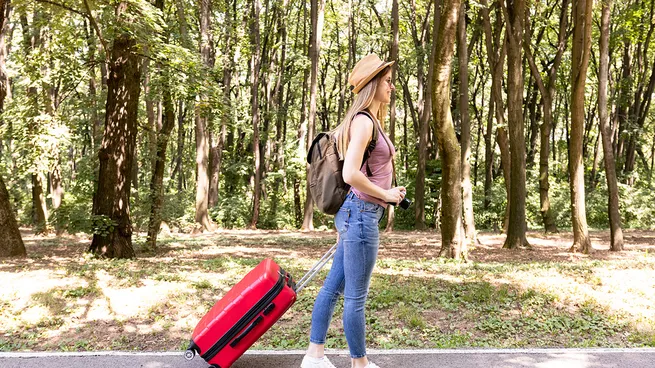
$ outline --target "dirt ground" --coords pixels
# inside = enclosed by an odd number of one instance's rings
[[[468,260],[475,262],[574,262],[578,260],[610,260],[631,259],[644,252],[655,253],[655,231],[639,230],[624,230],[624,252],[610,252],[610,230],[590,232],[593,252],[586,254],[570,251],[574,235],[570,232],[562,232],[548,235],[538,231],[528,231],[527,238],[531,248],[512,250],[502,249],[505,234],[486,232],[478,233],[476,243],[468,245]],[[251,250],[263,256],[279,256],[281,250],[293,250],[293,254],[309,257],[317,257],[331,244],[337,239],[334,231],[301,232],[256,230],[218,230],[212,233],[193,235],[180,233],[164,235],[159,238],[163,243],[154,254],[141,251],[138,240],[135,246],[138,258],[163,256],[180,246],[170,246],[166,239],[175,239],[177,244],[189,241],[204,244],[213,244],[219,239],[218,245],[230,246],[237,244],[248,247],[257,246]],[[396,231],[392,233],[380,233],[380,256],[398,259],[429,259],[438,257],[441,245],[441,235],[435,231]],[[35,235],[31,229],[21,229],[29,257],[36,255],[40,258],[64,258],[83,256],[92,238],[87,235],[65,235],[58,237],[51,235]],[[234,251],[234,255],[244,255],[243,248]]]
[[[161,234],[160,245],[154,252],[141,249],[143,233],[135,237],[136,261],[112,263],[90,260],[86,251],[92,238],[87,235],[36,235],[29,229],[21,229],[28,254],[26,259],[0,259],[0,275],[9,285],[0,295],[0,350],[72,350],[115,349],[167,350],[181,348],[198,319],[213,302],[215,297],[229,288],[230,283],[239,278],[239,273],[253,266],[249,262],[265,257],[273,257],[306,270],[337,238],[333,231],[302,232],[251,230],[223,230],[198,235],[182,234]],[[573,240],[572,233],[545,234],[535,231],[528,232],[529,249],[513,250],[502,249],[505,235],[494,233],[479,233],[476,243],[468,246],[469,261],[482,264],[565,263],[632,260],[655,253],[655,231],[625,230],[625,251],[609,252],[609,231],[595,231],[590,234],[594,251],[589,255],[568,252]],[[415,273],[422,277],[439,277],[434,271],[412,270],[415,261],[438,259],[441,243],[439,232],[397,232],[381,235],[380,260],[400,261],[400,270],[386,267],[386,272]],[[638,276],[644,280],[642,287],[635,287],[633,294],[646,293],[639,303],[626,299],[625,308],[649,308],[648,269],[637,275],[630,270],[599,272],[597,285],[576,284],[577,291],[583,286],[599,300],[605,296],[616,299],[624,284],[610,285],[611,280],[618,282],[619,275],[628,282]],[[427,322],[444,319],[443,311],[433,310],[422,316]],[[233,273],[223,274],[214,267],[221,262],[232,262]],[[534,281],[535,287],[551,282],[552,278],[544,277]],[[471,321],[463,320],[459,328],[473,330]],[[525,274],[515,276],[525,285],[531,282]],[[488,280],[492,284],[507,280]],[[194,280],[207,280],[205,285]],[[271,342],[271,346],[279,346],[279,342]]]

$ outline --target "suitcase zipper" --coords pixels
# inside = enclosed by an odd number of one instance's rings
[[[221,350],[258,314],[264,310],[282,290],[284,286],[285,276],[284,272],[280,270],[280,276],[274,287],[253,307],[215,344],[203,354],[200,356],[206,361],[213,359],[218,353]]]

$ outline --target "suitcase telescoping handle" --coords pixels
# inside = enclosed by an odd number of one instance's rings
[[[301,279],[297,282],[296,293],[298,294],[316,275],[334,256],[336,252],[337,248],[338,242],[337,242],[323,256]]]

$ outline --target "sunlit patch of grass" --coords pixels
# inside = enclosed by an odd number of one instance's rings
[[[92,344],[89,340],[85,339],[81,339],[79,340],[70,341],[62,342],[59,346],[60,350],[65,352],[84,351],[94,350]]]
[[[213,288],[213,286],[211,282],[207,280],[197,280],[199,281],[192,282],[192,286],[198,290],[211,289]]]
[[[61,290],[53,289],[47,292],[42,292],[36,293],[32,295],[32,301],[39,305],[43,306],[47,308],[51,314],[57,315],[62,314],[65,310],[67,306],[67,302],[61,295]]]
[[[98,293],[98,289],[94,287],[76,287],[78,288],[63,290],[62,292],[62,296],[67,299],[77,299],[89,296]]]
[[[396,317],[407,324],[410,328],[417,329],[423,329],[426,327],[426,323],[422,317],[420,313],[420,309],[413,307],[408,306],[401,302],[396,309],[395,313]]]
[[[218,258],[214,258],[207,260],[202,261],[201,265],[200,266],[205,269],[217,272],[225,268],[226,263],[228,262],[228,259],[223,257],[216,257]]]
[[[173,273],[160,273],[153,276],[152,277],[153,280],[167,282],[181,282],[185,281],[185,278],[181,275]]]

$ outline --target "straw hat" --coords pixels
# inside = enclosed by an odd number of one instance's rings
[[[348,79],[348,81],[351,86],[351,90],[356,94],[379,73],[388,66],[392,65],[395,61],[387,62],[383,61],[375,54],[369,54],[358,62],[353,69]]]

